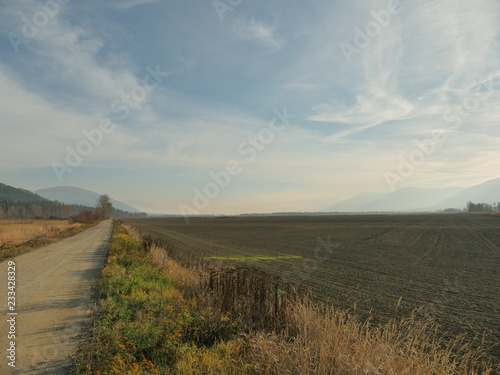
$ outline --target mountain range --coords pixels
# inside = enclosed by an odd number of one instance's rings
[[[165,210],[162,208],[152,203],[140,200],[133,200],[129,201],[125,201],[126,204],[129,205],[149,214],[165,214]]]
[[[367,212],[431,212],[449,209],[464,209],[468,201],[491,204],[500,202],[500,177],[468,188],[453,187],[437,189],[413,187],[404,188],[388,193],[363,193],[342,201],[334,199],[330,200],[330,205],[323,212],[351,212],[356,213]],[[66,204],[94,207],[100,193],[76,187],[62,186],[36,190],[35,192],[11,187],[0,183],[0,199],[8,200],[14,202],[33,202],[56,201]],[[148,212],[162,214],[163,209],[148,202],[140,201],[121,202],[114,199],[110,199],[116,209],[132,213]]]
[[[465,203],[469,201],[476,203],[495,203],[500,202],[500,178],[498,179],[491,180],[464,190],[437,204],[432,207],[434,209],[444,209],[450,207],[464,207]]]
[[[457,187],[437,189],[412,187],[404,188],[388,193],[363,193],[335,204],[329,206],[324,210],[328,212],[412,212],[435,211],[449,209],[464,209],[468,200],[476,203],[496,203],[500,201],[500,178],[467,188],[457,188]]]
[[[80,205],[83,206],[94,207],[97,200],[101,194],[88,190],[76,187],[66,186],[59,186],[50,188],[36,190],[35,193],[46,199],[54,201],[59,201],[60,203]],[[114,208],[124,211],[134,213],[142,212],[136,208],[114,199],[110,198],[110,202],[112,203]]]

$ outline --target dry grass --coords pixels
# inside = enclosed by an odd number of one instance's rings
[[[50,238],[58,236],[64,230],[77,228],[81,224],[75,224],[65,220],[0,220],[0,248],[12,247],[34,239],[45,238]]]
[[[222,313],[239,320],[247,329],[256,330],[266,329],[280,331],[288,326],[287,306],[297,303],[299,293],[297,291],[298,287],[282,281],[281,278],[271,275],[257,268],[239,266],[230,268],[212,269],[204,276],[202,294],[206,295],[208,301],[216,301],[215,305]]]
[[[354,375],[369,374],[454,375],[491,374],[490,370],[480,364],[480,353],[476,353],[460,337],[444,346],[435,334],[435,326],[429,322],[422,322],[410,317],[398,322],[394,322],[381,326],[371,326],[368,322],[362,323],[354,317],[330,307],[313,305],[308,302],[299,302],[289,307],[288,315],[291,319],[289,324],[293,332],[291,339],[288,335],[264,334],[253,335],[243,355],[247,361],[255,364],[259,374],[337,374]]]
[[[120,222],[120,224],[126,231],[129,236],[130,236],[139,243],[142,242],[142,233],[137,228],[130,225],[125,224]]]
[[[176,286],[185,290],[188,289],[192,290],[200,285],[200,280],[199,274],[193,270],[188,269],[183,267],[169,257],[164,249],[158,246],[153,244],[148,252],[152,263],[166,273],[168,277]]]
[[[476,350],[463,336],[446,343],[440,338],[438,327],[431,321],[417,318],[418,312],[401,320],[395,320],[383,325],[375,325],[368,321],[362,322],[354,315],[326,304],[314,303],[307,299],[299,299],[294,289],[264,273],[245,268],[233,268],[210,273],[201,299],[210,306],[210,310],[218,309],[221,316],[225,314],[242,323],[246,336],[245,340],[233,340],[220,347],[218,351],[202,350],[198,353],[198,358],[189,358],[197,364],[190,374],[203,374],[195,369],[202,368],[208,363],[228,366],[225,373],[274,374],[333,374],[356,375],[360,374],[387,375],[403,374],[414,375],[458,375],[493,374],[493,370],[483,361],[484,349]],[[221,347],[230,348],[231,353],[220,354]],[[241,363],[246,363],[246,370],[242,372]],[[233,367],[232,363],[238,363],[237,367]]]

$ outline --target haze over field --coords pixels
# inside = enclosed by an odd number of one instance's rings
[[[418,188],[404,188],[388,193],[363,193],[342,201],[336,200],[322,211],[332,212],[431,212],[449,209],[457,209],[461,210],[466,208],[466,203],[470,201],[480,203],[496,204],[500,202],[500,178],[467,188],[444,188],[440,189]],[[49,200],[56,200],[62,203],[93,206],[100,193],[74,187],[63,186],[38,190],[34,192]],[[132,213],[141,211],[153,214],[166,214],[160,207],[145,201],[133,201],[128,204],[111,199],[114,207]]]
[[[0,182],[34,191],[55,186],[75,186],[102,193],[141,210],[174,213],[217,213],[315,211],[355,206],[360,210],[376,210],[389,205],[436,209],[463,206],[467,200],[490,195],[465,190],[499,177],[500,109],[500,3],[496,0],[388,1],[317,0],[311,3],[296,0],[262,1],[166,1],[158,0],[96,1],[49,1],[19,0],[0,4],[0,111],[1,115]],[[409,190],[421,197],[407,202]],[[353,203],[344,200],[357,196]]]

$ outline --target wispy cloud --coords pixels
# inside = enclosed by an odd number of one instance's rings
[[[311,91],[316,90],[322,88],[324,88],[324,84],[322,85],[310,83],[302,83],[296,82],[298,83],[289,83],[282,86],[285,89],[297,90],[306,91]]]
[[[58,95],[57,102],[62,105],[78,107],[82,109],[100,103],[104,100],[110,101],[138,84],[139,80],[136,76],[136,69],[130,58],[125,54],[116,54],[107,46],[108,42],[92,29],[68,22],[66,18],[72,3],[68,3],[67,8],[60,7],[61,11],[52,16],[46,15],[46,21],[40,27],[30,26],[37,31],[35,36],[25,45],[12,69],[21,72],[17,77],[33,89],[49,96]],[[29,0],[22,2],[23,6],[17,8],[13,5],[8,5],[5,18],[12,14],[16,14],[21,25],[29,25],[37,11],[42,14],[34,1]],[[33,74],[42,70],[44,74]],[[81,106],[83,101],[87,102],[85,106]],[[52,89],[57,86],[57,90]]]
[[[268,25],[253,18],[247,19],[241,18],[233,22],[233,29],[238,36],[245,39],[255,40],[275,49],[281,49],[286,43],[281,37],[277,35],[277,23],[270,25]]]
[[[76,114],[56,108],[42,97],[30,92],[18,84],[15,79],[15,75],[0,64],[0,85],[2,89],[0,93],[0,113],[2,113],[2,132],[0,154],[0,170],[5,171],[26,168],[33,168],[46,166],[65,152],[67,142],[78,139],[79,131],[89,123],[97,123],[97,119]]]
[[[124,10],[127,10],[134,7],[143,5],[147,4],[156,3],[163,1],[164,0],[129,0],[125,1],[121,1],[115,5],[116,8]]]
[[[382,92],[371,97],[359,97],[356,106],[347,108],[341,105],[334,106],[326,104],[316,106],[314,109],[317,113],[310,116],[309,120],[314,121],[350,124],[355,126],[349,129],[334,135],[334,139],[340,139],[349,135],[377,126],[386,122],[404,119],[411,111],[413,107],[410,103],[401,98],[392,97]]]

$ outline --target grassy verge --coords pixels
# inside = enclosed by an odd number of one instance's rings
[[[76,359],[76,374],[162,374],[177,373],[178,362],[195,348],[213,344],[224,337],[232,335],[236,327],[226,319],[221,319],[217,322],[211,322],[209,317],[202,316],[196,299],[191,299],[184,296],[198,284],[198,279],[194,274],[173,262],[163,265],[161,270],[154,265],[154,252],[149,254],[140,243],[131,238],[119,224],[115,229],[109,252],[109,256],[100,281],[100,298],[99,311],[92,331],[90,340],[81,350]]]
[[[492,370],[481,361],[481,353],[473,352],[461,338],[444,345],[435,334],[435,326],[412,317],[382,326],[376,326],[328,306],[319,306],[300,299],[273,277],[247,268],[214,269],[189,269],[182,267],[168,256],[169,252],[150,241],[145,244],[131,237],[121,225],[117,225],[110,245],[109,256],[100,281],[99,309],[87,343],[82,347],[76,357],[76,374],[367,374],[421,374],[450,375],[491,374]]]
[[[97,225],[96,224],[78,224],[62,230],[50,228],[48,233],[44,235],[40,235],[27,241],[7,247],[0,248],[0,261],[6,259],[14,257],[34,250],[39,248],[56,242],[62,239],[76,235],[91,227]]]

